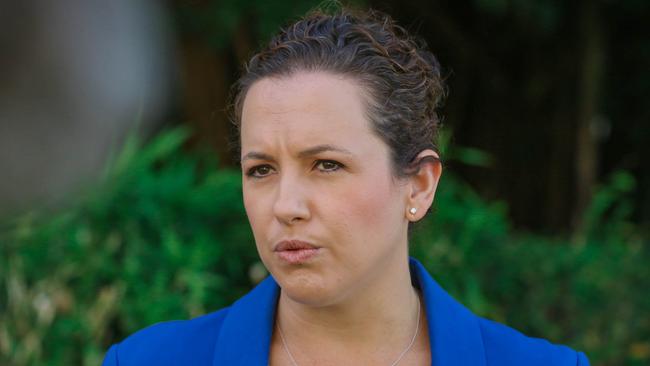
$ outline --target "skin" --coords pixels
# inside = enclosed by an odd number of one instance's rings
[[[261,259],[281,287],[276,320],[284,331],[289,347],[300,365],[390,364],[408,344],[414,332],[419,296],[411,285],[408,264],[407,230],[409,222],[419,220],[432,203],[441,171],[440,163],[425,163],[413,177],[398,179],[392,175],[389,148],[372,130],[364,109],[364,90],[352,79],[324,72],[299,72],[288,77],[260,79],[249,89],[243,105],[241,131],[243,185],[244,203]],[[288,239],[297,239],[320,247],[316,256],[306,263],[290,264],[282,260],[273,250],[277,242]],[[431,363],[423,310],[420,331],[415,347],[405,356],[400,365]],[[275,333],[271,348],[271,365],[291,364]],[[432,150],[425,150],[417,157],[436,156]],[[413,206],[419,210],[415,215],[408,213]]]

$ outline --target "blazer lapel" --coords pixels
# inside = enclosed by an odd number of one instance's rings
[[[432,278],[420,262],[411,258],[410,263],[411,273],[422,291],[424,297],[429,334],[432,359],[432,366],[461,366],[465,365],[480,366],[486,366],[485,352],[482,337],[477,317],[443,290]]]
[[[268,365],[268,359],[275,313],[279,292],[279,288],[272,276],[268,277],[246,295],[238,300],[230,307],[222,325],[217,341],[213,361],[213,366],[238,365]]]

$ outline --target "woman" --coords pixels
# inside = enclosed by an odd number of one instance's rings
[[[444,92],[438,64],[433,55],[413,40],[388,17],[374,13],[356,15],[346,11],[333,15],[313,13],[280,33],[248,63],[245,74],[237,84],[234,107],[234,121],[237,127],[237,148],[242,166],[244,203],[260,257],[272,275],[230,307],[189,321],[163,323],[142,330],[109,350],[105,365],[373,365],[588,365],[587,357],[566,347],[525,336],[505,326],[475,316],[445,293],[434,281],[419,262],[408,257],[408,234],[411,224],[423,218],[431,206],[442,169],[434,142],[439,120],[435,110]]]

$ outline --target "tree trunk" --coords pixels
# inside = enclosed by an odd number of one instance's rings
[[[584,0],[581,4],[580,18],[578,22],[579,30],[579,42],[581,46],[578,81],[576,153],[575,157],[576,191],[576,206],[573,216],[573,230],[579,230],[583,224],[583,215],[593,195],[597,176],[597,142],[593,127],[593,122],[597,112],[600,82],[602,77],[604,52],[603,38],[598,3],[590,0]]]

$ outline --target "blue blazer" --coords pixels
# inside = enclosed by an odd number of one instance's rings
[[[145,328],[110,348],[103,362],[103,366],[155,365],[203,365],[207,366],[230,365],[267,365],[279,287],[270,275],[249,293],[227,308],[187,321],[174,321],[161,323]],[[446,293],[433,279],[418,261],[410,259],[410,268],[414,284],[420,288],[424,298],[429,332],[432,366],[523,366],[577,366],[589,365],[586,356],[565,346],[551,344],[546,340],[528,337],[504,325],[476,316]]]

